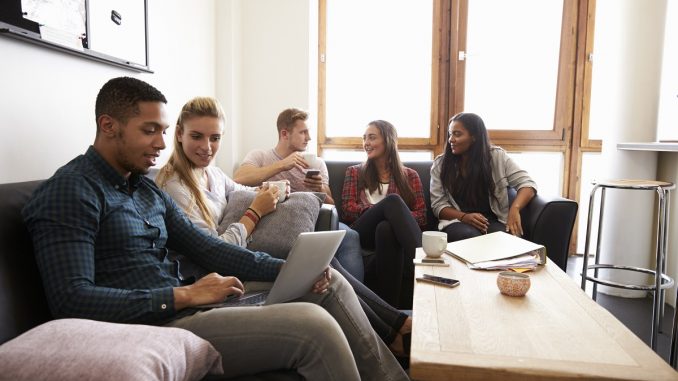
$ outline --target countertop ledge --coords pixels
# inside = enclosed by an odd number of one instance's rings
[[[640,142],[618,143],[617,148],[621,150],[651,151],[664,152],[678,152],[678,141],[676,142],[646,142],[644,143]]]

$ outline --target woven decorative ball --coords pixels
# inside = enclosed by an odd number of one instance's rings
[[[510,271],[503,271],[498,274],[497,279],[497,286],[502,294],[510,296],[522,296],[526,294],[529,289],[531,284],[529,275]]]

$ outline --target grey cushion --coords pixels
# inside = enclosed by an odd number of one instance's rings
[[[286,258],[295,240],[300,233],[314,230],[321,204],[320,199],[310,192],[293,192],[287,200],[277,204],[276,210],[265,216],[260,220],[251,236],[251,240],[247,246],[249,250],[266,252],[277,258]],[[230,194],[225,214],[217,230],[221,234],[229,224],[240,221],[247,208],[251,205],[256,193],[249,191],[235,191]]]
[[[199,380],[207,374],[223,374],[221,356],[209,342],[184,329],[152,326],[119,324],[80,319],[61,319],[51,321],[38,326],[0,346],[0,378],[11,380],[37,380],[41,379],[58,380]]]

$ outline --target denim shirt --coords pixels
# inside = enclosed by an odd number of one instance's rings
[[[537,185],[525,170],[523,170],[514,162],[502,148],[493,145],[490,150],[492,178],[495,186],[494,197],[489,197],[490,209],[496,215],[499,222],[506,224],[509,209],[508,196],[508,186],[518,190],[524,187],[531,187],[536,191]],[[441,178],[441,168],[444,155],[439,155],[434,161],[431,170],[430,188],[431,206],[434,214],[437,218],[444,208],[449,207],[459,210],[461,209],[455,199],[444,189]],[[460,221],[456,220],[440,220],[438,227],[440,230],[452,223]]]
[[[23,216],[32,238],[38,267],[41,273],[50,309],[56,318],[75,317],[107,321],[160,324],[193,311],[185,310],[178,315],[174,308],[173,288],[180,285],[175,264],[167,259],[168,248],[179,252],[211,271],[238,277],[242,280],[273,281],[283,262],[264,253],[254,252],[224,242],[201,231],[194,226],[166,193],[157,188],[153,181],[136,173],[126,179],[113,169],[91,146],[86,152],[61,168],[49,179],[39,186],[23,210]]]

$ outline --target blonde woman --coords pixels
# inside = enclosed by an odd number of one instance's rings
[[[210,165],[219,149],[225,117],[220,106],[215,99],[198,97],[192,100],[184,106],[178,119],[174,139],[174,149],[168,163],[161,168],[156,178],[156,183],[173,197],[176,203],[181,207],[196,226],[212,235],[218,235],[216,229],[218,223],[223,217],[229,193],[239,190],[257,190],[257,195],[238,223],[231,224],[220,236],[224,241],[245,247],[247,238],[252,232],[261,218],[275,210],[278,191],[275,187],[269,188],[265,185],[260,189],[237,184],[219,168]]]
[[[218,168],[210,165],[219,149],[225,118],[219,102],[212,98],[198,97],[185,104],[178,119],[174,139],[174,149],[169,161],[160,171],[156,179],[157,184],[168,192],[188,215],[194,224],[212,234],[216,234],[216,226],[227,208],[227,197],[230,192],[242,189],[255,190],[236,183]],[[412,319],[389,305],[346,271],[335,257],[330,264],[349,281],[358,296],[362,308],[376,332],[395,354],[404,356],[408,354]],[[275,210],[277,190],[264,187],[259,192],[252,204],[239,223],[233,224],[219,237],[223,240],[244,247],[247,243],[246,237],[252,232],[258,220]]]

